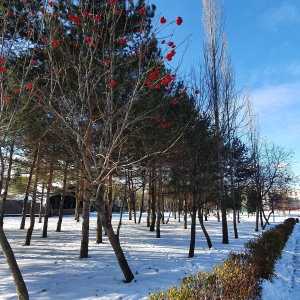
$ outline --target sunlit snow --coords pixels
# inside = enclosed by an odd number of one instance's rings
[[[11,244],[25,281],[30,295],[30,299],[43,300],[57,299],[61,300],[78,299],[136,300],[148,298],[149,292],[154,292],[161,289],[165,290],[173,284],[178,286],[182,278],[198,271],[210,271],[214,265],[219,264],[225,259],[230,251],[242,252],[244,243],[255,236],[254,225],[254,218],[245,214],[241,216],[241,222],[238,226],[239,238],[234,240],[232,224],[232,218],[228,217],[230,244],[222,244],[221,225],[213,215],[205,224],[213,244],[213,249],[209,251],[203,234],[198,225],[196,240],[195,258],[188,258],[190,231],[190,226],[183,230],[183,217],[180,223],[171,216],[170,221],[161,226],[161,238],[156,238],[155,232],[150,232],[146,225],[146,219],[144,215],[141,224],[134,224],[134,220],[129,222],[127,213],[123,216],[120,239],[124,252],[135,278],[131,283],[123,283],[124,278],[111,247],[106,236],[103,236],[103,244],[95,244],[96,213],[91,213],[89,259],[79,259],[81,227],[81,222],[77,223],[73,216],[63,217],[62,232],[55,232],[58,218],[54,217],[49,219],[48,238],[42,238],[42,225],[36,222],[30,246],[23,246],[27,230],[19,230],[20,217],[6,217],[4,221],[4,230]],[[276,274],[272,282],[263,282],[263,300],[270,299],[298,299],[300,292],[300,251],[299,246],[300,228],[297,224],[283,252],[282,259],[277,262],[275,270]],[[16,299],[15,287],[3,253],[0,251],[0,300]],[[299,212],[289,215],[278,214],[271,226],[283,221],[286,217],[298,217]],[[119,214],[113,214],[113,222],[116,227],[119,220]],[[28,218],[25,226],[29,225]]]

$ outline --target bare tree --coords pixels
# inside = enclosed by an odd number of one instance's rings
[[[228,62],[227,53],[227,46],[226,37],[224,31],[224,6],[222,0],[202,0],[203,8],[203,23],[206,35],[206,38],[204,42],[204,64],[205,74],[204,78],[206,82],[206,89],[207,97],[213,111],[215,131],[217,160],[218,164],[219,186],[219,193],[222,218],[222,231],[223,237],[222,242],[225,244],[229,243],[226,210],[224,183],[224,177],[222,153],[223,132],[222,119],[222,115],[224,112],[224,105],[226,94],[227,93],[223,90],[227,88],[225,82]]]
[[[290,168],[292,157],[292,150],[288,150],[283,147],[277,145],[269,140],[260,138],[260,133],[257,121],[254,114],[251,102],[249,100],[248,105],[249,123],[250,127],[249,132],[249,141],[252,163],[250,173],[250,181],[249,186],[255,199],[256,220],[255,231],[259,231],[259,220],[260,218],[261,228],[265,228],[264,221],[268,222],[268,218],[266,218],[264,211],[264,199],[277,187],[282,185],[282,180],[289,177],[291,173]]]

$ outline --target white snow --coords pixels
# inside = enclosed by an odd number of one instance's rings
[[[239,238],[235,240],[233,236],[232,219],[228,219],[230,239],[230,244],[222,244],[221,225],[213,216],[205,224],[213,243],[213,249],[209,251],[203,234],[198,225],[196,240],[195,258],[188,258],[190,235],[190,227],[183,229],[182,217],[180,223],[171,217],[169,223],[161,226],[161,238],[156,238],[155,232],[150,232],[146,225],[146,220],[143,216],[141,224],[134,224],[134,220],[129,222],[127,213],[123,217],[120,239],[124,252],[135,278],[131,283],[123,283],[124,278],[111,247],[106,236],[103,236],[103,244],[95,244],[96,214],[91,213],[89,259],[79,259],[81,228],[81,222],[77,223],[73,216],[63,217],[62,232],[55,232],[57,221],[57,217],[49,218],[48,238],[41,238],[42,224],[36,223],[30,246],[23,246],[27,230],[19,230],[20,218],[16,217],[7,217],[4,221],[4,229],[14,252],[28,289],[31,300],[44,300],[57,299],[61,300],[78,299],[93,300],[91,299],[130,300],[147,299],[149,292],[154,292],[161,289],[165,290],[173,284],[179,285],[183,277],[201,271],[210,271],[214,265],[219,264],[225,259],[230,251],[242,252],[244,243],[255,236],[254,225],[254,218],[243,215],[238,226]],[[298,299],[300,290],[300,264],[299,251],[300,228],[297,224],[286,246],[281,259],[276,264],[276,277],[270,282],[263,282],[263,300],[270,299]],[[3,253],[0,252],[0,300],[16,299],[15,287]],[[273,226],[289,217],[298,217],[298,211],[296,214],[276,216],[276,222],[270,225]],[[113,222],[116,227],[119,220],[119,214],[113,214]],[[29,218],[25,224],[29,226]]]

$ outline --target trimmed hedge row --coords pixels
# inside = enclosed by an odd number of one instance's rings
[[[161,291],[156,294],[149,295],[149,300],[207,300],[240,300],[257,299],[261,298],[261,284],[263,279],[270,279],[274,272],[274,268],[276,260],[281,257],[282,251],[293,229],[296,222],[295,218],[289,218],[279,225],[265,232],[258,237],[245,243],[245,253],[239,253],[231,252],[226,260],[220,265],[215,266],[212,272],[198,272],[194,275],[189,276],[183,279],[179,287],[173,286],[166,291]]]

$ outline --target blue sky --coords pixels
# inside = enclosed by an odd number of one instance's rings
[[[258,116],[262,137],[266,137],[281,146],[294,150],[294,164],[293,171],[300,176],[300,0],[225,0],[225,29],[228,39],[228,51],[235,69],[235,78],[238,90],[243,89],[248,89],[253,98],[254,109]],[[169,21],[175,20],[178,15],[184,19],[182,25],[175,28],[173,41],[178,44],[191,34],[190,45],[184,56],[184,62],[180,68],[188,69],[191,64],[196,63],[204,57],[202,49],[204,33],[202,23],[202,0],[190,0],[186,1],[172,0],[150,0],[149,2],[156,5],[157,9],[156,16],[163,15]],[[179,56],[184,49],[184,45],[176,51]]]

